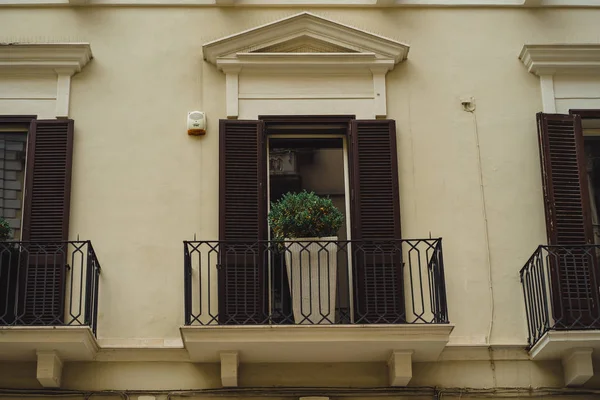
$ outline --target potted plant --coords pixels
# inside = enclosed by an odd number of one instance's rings
[[[294,319],[297,324],[325,324],[334,322],[335,318],[337,271],[337,233],[345,218],[329,198],[318,197],[315,193],[303,191],[299,193],[287,193],[278,201],[271,204],[268,220],[275,239],[283,241],[288,280],[291,294]]]
[[[0,217],[0,241],[6,241],[10,239],[12,233],[12,229],[7,221],[2,217]]]

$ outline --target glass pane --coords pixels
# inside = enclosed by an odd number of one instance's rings
[[[25,171],[26,149],[26,134],[22,133],[4,132],[0,132],[0,215],[8,222],[12,229],[12,239],[19,240],[21,231],[23,196],[23,190]]]

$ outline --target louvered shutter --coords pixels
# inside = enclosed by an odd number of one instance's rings
[[[62,323],[64,310],[64,281],[66,265],[66,246],[61,242],[67,240],[68,233],[73,141],[73,130],[74,124],[72,120],[33,120],[29,132],[24,205],[22,239],[31,243],[23,245],[27,253],[21,268],[26,268],[23,296],[25,305],[23,322],[34,325],[50,325]]]
[[[263,121],[221,120],[220,125],[220,230],[219,301],[219,323],[224,324],[257,324],[265,322],[267,298],[265,288],[265,242],[267,229],[266,178],[266,153]]]
[[[351,123],[351,138],[350,155],[352,167],[351,172],[352,238],[358,240],[352,250],[358,292],[355,299],[355,323],[399,323],[405,320],[403,285],[402,253],[400,243],[393,241],[401,238],[397,155],[396,151],[395,120],[356,120]]]
[[[587,324],[597,318],[598,313],[597,258],[593,250],[569,246],[579,246],[593,243],[593,233],[590,215],[589,193],[586,175],[583,136],[580,117],[576,115],[545,114],[540,112],[537,116],[548,242],[549,246],[562,246],[549,248],[549,260],[552,276],[553,306],[556,320],[567,325],[575,323]]]

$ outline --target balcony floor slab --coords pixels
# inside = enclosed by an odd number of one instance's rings
[[[38,352],[56,352],[63,361],[88,361],[94,359],[99,347],[93,333],[89,327],[75,326],[42,327],[24,326],[0,326],[0,361],[36,361]]]
[[[592,357],[593,352],[600,353],[600,330],[566,330],[564,331],[547,331],[529,351],[530,358],[537,361],[546,360],[561,360],[563,368],[565,386],[580,386],[584,384],[594,375]]]
[[[600,353],[600,330],[566,330],[564,331],[550,331],[545,333],[535,345],[531,348],[529,352],[531,359],[538,361],[547,360],[559,360],[568,352],[574,349],[583,348],[590,348]]]
[[[192,362],[219,362],[221,352],[238,352],[241,363],[329,362],[387,362],[393,351],[411,351],[413,362],[436,361],[447,343],[454,326],[450,324],[413,325],[409,324],[397,325],[295,325],[185,326],[180,328],[182,339]]]

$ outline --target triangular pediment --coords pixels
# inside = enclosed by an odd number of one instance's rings
[[[318,39],[305,35],[299,37],[261,48],[252,52],[253,53],[356,53],[356,50],[338,45],[324,40]]]
[[[399,62],[404,60],[408,54],[409,46],[400,42],[330,20],[307,12],[299,14],[229,36],[207,43],[203,47],[204,59],[222,68],[231,68],[264,63],[289,63],[295,60],[312,63],[336,62],[335,60],[364,65],[369,63],[384,66],[390,69]]]

